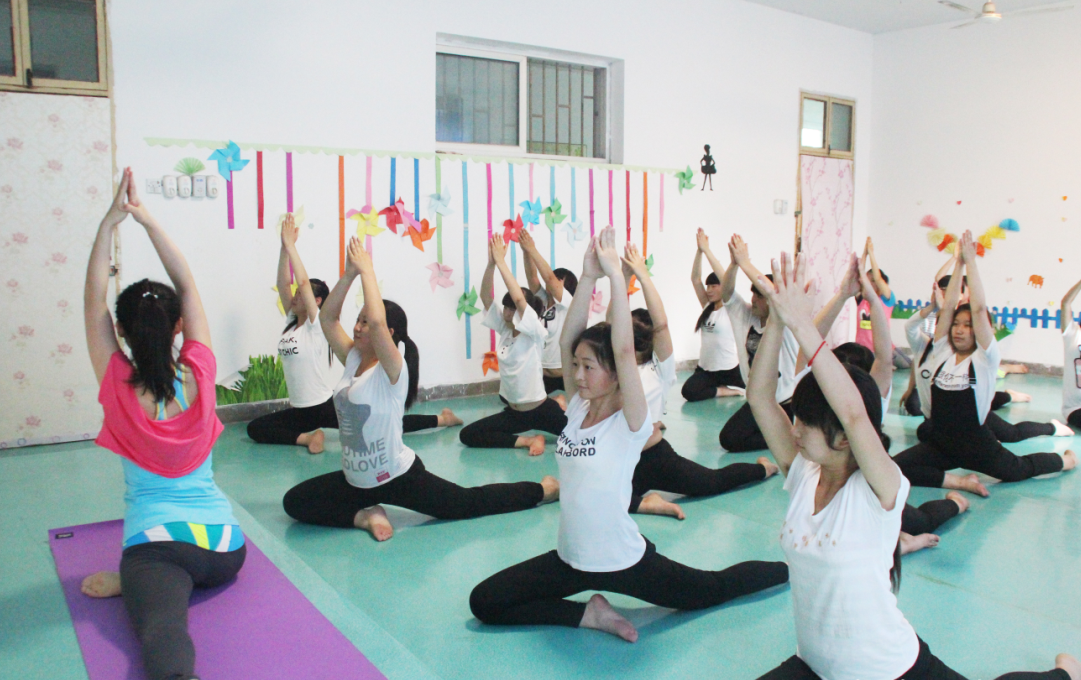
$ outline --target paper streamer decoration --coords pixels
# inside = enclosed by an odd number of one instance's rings
[[[571,220],[564,225],[564,227],[569,245],[573,248],[576,241],[580,241],[586,239],[584,224],[577,219],[576,202],[576,173],[573,167],[571,169]]]
[[[441,159],[436,156],[435,163],[436,194],[439,195],[441,200],[445,197],[445,201],[435,210],[436,228],[437,254],[437,262],[442,264],[443,260],[442,243],[442,219],[444,214],[449,214],[449,207],[449,202],[450,198],[449,191],[445,194],[442,192],[441,171]]]
[[[293,177],[292,152],[286,152],[286,190],[287,212],[293,212]]]
[[[419,178],[419,159],[414,158],[413,168],[414,172],[414,215],[416,219],[420,220],[420,207],[419,203],[420,199]],[[412,239],[413,234],[407,229],[406,231]],[[414,225],[414,229],[420,233],[425,230],[417,229]],[[413,244],[417,244],[415,240]]]
[[[257,229],[264,229],[264,199],[263,176],[263,151],[258,151],[256,155],[257,169]]]
[[[344,156],[338,155],[338,200],[339,222],[339,277],[344,276],[345,262],[345,198],[344,175]]]
[[[228,229],[234,229],[235,225],[232,173],[243,169],[250,161],[241,159],[239,146],[234,141],[230,141],[226,147],[215,150],[208,159],[216,161],[218,166],[218,172],[226,181],[227,205]]]
[[[489,242],[492,238],[493,232],[493,211],[492,180],[491,163],[486,163],[486,191],[487,213],[487,235]],[[490,342],[491,350],[494,351],[496,346],[496,337],[494,329],[490,329]]]
[[[648,245],[648,173],[643,173],[643,216],[642,220],[643,228],[642,254],[644,257],[647,253]]]
[[[626,189],[625,193],[626,209],[626,227],[627,241],[631,242],[631,207],[630,203],[631,199],[630,194],[631,187],[630,186],[630,171],[628,170],[625,175],[626,179]]]
[[[1014,219],[1008,218],[1001,221],[998,226],[1002,229],[1006,231],[1011,231],[1018,232],[1020,229],[1018,222]]]
[[[920,222],[920,226],[928,227],[934,229],[940,228],[939,222],[937,218],[933,215],[928,214],[923,217]]]
[[[665,188],[665,176],[662,172],[659,176],[660,187],[659,188],[659,217],[658,221],[659,225],[659,230],[663,233],[664,226]]]
[[[613,171],[609,169],[608,174],[608,225],[611,226],[614,224],[614,218],[613,203],[614,199],[613,194]]]
[[[457,313],[459,320],[464,312],[466,315],[465,323],[466,341],[466,358],[471,359],[471,334],[470,315],[463,307],[463,301],[468,302],[470,289],[469,248],[469,225],[468,174],[468,161],[462,161],[463,243],[463,249],[464,291],[462,296],[459,300]],[[476,302],[476,292],[473,288],[474,300]],[[477,309],[471,302],[468,306]]]
[[[595,231],[594,199],[593,169],[590,168],[588,172],[589,174],[589,206],[590,228],[590,237],[593,238]]]
[[[517,223],[517,230],[520,232],[522,225],[520,217],[515,218],[514,181],[514,165],[508,162],[508,183],[510,220],[504,220],[504,227],[508,226],[508,222]],[[511,270],[513,275],[517,277],[517,263],[516,250],[517,234],[514,234],[514,239],[508,239],[505,231],[504,240],[508,242],[511,256]]]
[[[545,221],[550,233],[550,258],[549,263],[552,268],[556,268],[555,245],[555,225],[562,221],[565,217],[561,212],[561,205],[555,196],[555,168],[553,165],[550,169],[550,205],[545,211]]]

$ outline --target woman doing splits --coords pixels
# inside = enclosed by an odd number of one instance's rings
[[[702,309],[694,330],[700,333],[701,346],[698,364],[694,372],[684,383],[681,390],[683,398],[688,402],[701,401],[716,398],[743,395],[745,384],[740,371],[739,357],[730,319],[722,301],[722,288],[721,281],[726,271],[710,250],[708,236],[700,228],[696,234],[697,248],[691,274],[692,284]],[[713,271],[707,276],[703,285],[701,273],[703,255],[708,260]]]
[[[665,500],[657,493],[645,495],[651,489],[697,497],[717,495],[752,482],[760,481],[777,472],[777,467],[765,456],[758,458],[756,463],[734,463],[718,469],[711,469],[680,456],[663,436],[660,423],[665,411],[668,391],[676,381],[673,343],[664,306],[644,260],[634,243],[626,245],[623,267],[624,279],[637,276],[647,305],[647,310],[637,309],[632,312],[635,351],[642,383],[649,407],[652,432],[644,447],[632,479],[633,492],[629,509],[631,513],[667,515],[683,520],[685,516],[679,505]],[[609,316],[614,308],[609,304]]]
[[[1037,453],[1018,457],[1002,446],[985,423],[993,394],[999,359],[999,350],[989,318],[971,233],[966,231],[960,243],[961,253],[940,311],[929,361],[918,361],[917,368],[921,375],[928,374],[932,425],[929,440],[900,453],[894,458],[907,478],[916,486],[955,488],[988,495],[973,475],[963,478],[945,472],[960,467],[981,472],[1006,482],[1019,481],[1043,474],[1072,469],[1076,464],[1075,452],[1067,450],[1062,456],[1055,453]],[[960,288],[962,266],[966,267],[971,296],[969,305],[956,306]]]
[[[521,288],[505,261],[506,247],[501,236],[495,234],[489,242],[489,261],[482,280],[481,299],[485,309],[484,325],[495,330],[498,335],[497,353],[500,379],[500,397],[507,405],[500,413],[483,418],[464,427],[460,433],[460,440],[465,446],[477,448],[527,448],[530,456],[542,455],[545,448],[545,435],[521,436],[522,431],[541,430],[557,436],[567,424],[567,418],[559,403],[548,397],[544,384],[542,367],[543,349],[547,333],[539,318],[543,310],[540,300],[529,291]],[[494,304],[494,271],[498,268],[508,290],[499,306]]]
[[[558,548],[495,574],[477,586],[469,598],[473,614],[484,623],[502,625],[556,625],[599,629],[633,643],[638,631],[598,593],[585,603],[562,599],[592,589],[626,594],[663,607],[701,610],[787,581],[787,566],[779,562],[745,562],[721,571],[696,570],[665,558],[641,534],[628,513],[633,472],[652,430],[649,411],[636,360],[629,303],[624,295],[613,295],[612,325],[602,323],[586,329],[590,300],[578,295],[569,311],[561,338],[565,383],[568,394],[568,424],[559,439],[556,455],[563,481]],[[626,289],[613,229],[607,227],[587,248],[580,286],[591,291],[599,277],[608,275],[613,291]]]
[[[1068,423],[1075,428],[1081,429],[1081,328],[1073,318],[1072,305],[1081,288],[1081,280],[1066,293],[1061,303],[1061,317],[1064,328],[1063,334],[1064,352],[1063,387],[1063,403],[1062,412]]]
[[[370,257],[355,237],[349,245],[346,270],[319,313],[324,332],[345,370],[333,397],[340,427],[343,470],[315,477],[287,491],[283,503],[286,513],[298,521],[326,526],[359,528],[370,532],[377,541],[388,540],[394,531],[380,503],[396,505],[441,519],[464,519],[527,509],[558,498],[558,481],[546,476],[540,483],[524,482],[464,488],[427,472],[421,459],[402,442],[402,415],[416,397],[419,365],[417,348],[408,335],[408,319],[399,304],[382,300]],[[365,300],[350,337],[338,320],[348,289],[359,274]]]
[[[773,289],[764,278],[758,282],[768,297],[772,310],[750,378],[747,395],[770,449],[785,475],[790,502],[779,538],[791,571],[793,604],[798,652],[761,678],[772,680],[895,680],[963,680],[934,656],[899,610],[894,592],[900,582],[898,538],[910,485],[884,448],[880,426],[881,393],[873,378],[861,369],[841,364],[827,346],[812,319],[814,299],[798,258],[792,263],[784,253],[779,263],[774,263]],[[799,382],[792,400],[795,424],[774,400],[783,322],[793,333],[809,358],[812,373]],[[1055,671],[1005,676],[1016,680],[1081,680],[1081,664],[1068,655],[1059,655]]]
[[[152,680],[188,680],[195,677],[195,649],[187,627],[189,599],[194,588],[218,587],[232,580],[246,561],[245,541],[228,501],[213,480],[212,448],[223,429],[215,410],[216,359],[211,349],[210,331],[197,288],[184,256],[138,198],[131,170],[126,168],[113,203],[98,230],[89,261],[84,298],[86,334],[91,361],[100,386],[99,400],[104,410],[103,429],[95,442],[121,456],[126,488],[121,572],[100,572],[84,579],[81,591],[91,597],[121,596],[140,645],[147,676]],[[127,287],[116,299],[116,327],[133,353],[130,361],[120,349],[107,302],[112,231],[130,214],[145,229],[174,287],[144,279]],[[177,359],[173,356],[173,342],[181,332],[185,338]]]
[[[248,436],[257,443],[305,446],[311,454],[323,453],[325,437],[322,428],[339,428],[327,372],[334,360],[318,319],[320,309],[330,290],[322,280],[309,278],[296,246],[299,231],[290,212],[283,221],[281,237],[282,243],[277,272],[277,288],[283,309],[288,310],[288,319],[278,344],[278,353],[282,364],[289,397],[289,408],[262,416],[251,421],[247,428]],[[448,408],[437,416],[408,414],[404,416],[404,431],[408,432],[440,426],[461,425],[462,421]],[[295,293],[290,288],[290,265],[296,282]]]

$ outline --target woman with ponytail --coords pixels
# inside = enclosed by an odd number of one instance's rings
[[[723,288],[721,281],[726,271],[710,250],[708,236],[700,228],[696,234],[697,248],[690,278],[702,310],[695,326],[695,331],[701,334],[701,348],[698,366],[682,387],[682,395],[686,401],[699,401],[722,397],[742,396],[745,385],[740,372],[739,357],[731,322],[722,301]],[[712,270],[703,284],[701,275],[703,255],[708,260]]]
[[[288,320],[278,344],[278,354],[282,363],[289,396],[289,408],[262,416],[250,422],[247,429],[248,436],[257,443],[305,446],[311,454],[323,453],[325,436],[322,428],[339,428],[332,397],[330,378],[327,373],[333,362],[333,355],[318,319],[319,311],[329,294],[327,284],[318,279],[309,279],[296,245],[299,233],[292,214],[287,214],[282,226],[281,247],[277,271],[277,290],[284,309],[288,310]],[[403,430],[408,432],[431,427],[462,424],[460,420],[447,408],[438,416],[406,415]],[[296,286],[294,293],[290,282],[290,266]]]
[[[100,226],[89,260],[84,297],[86,334],[90,358],[99,383],[104,422],[97,443],[121,456],[126,485],[123,548],[119,572],[100,572],[84,579],[81,591],[91,597],[121,596],[140,643],[147,676],[153,680],[194,678],[195,649],[187,630],[187,608],[192,589],[221,586],[234,578],[246,559],[244,539],[229,503],[213,480],[211,448],[224,428],[216,415],[215,387],[216,363],[202,301],[184,256],[138,198],[131,170],[126,168],[113,203]],[[107,303],[112,232],[129,214],[144,227],[174,287],[144,279],[126,288],[116,299],[116,328],[131,350],[130,359],[121,351]],[[174,340],[181,332],[185,338],[178,357],[174,355]]]
[[[345,365],[345,372],[334,390],[333,400],[339,424],[343,470],[315,477],[289,490],[282,501],[286,512],[295,520],[310,524],[367,530],[378,541],[388,540],[394,531],[381,504],[397,505],[440,519],[464,519],[527,509],[558,499],[558,481],[547,475],[540,483],[523,482],[464,488],[427,472],[421,459],[402,442],[402,416],[416,398],[419,372],[419,355],[415,343],[409,338],[407,316],[399,305],[382,299],[370,257],[355,237],[349,243],[346,271],[330,294],[319,315],[323,330],[337,358]],[[357,276],[361,278],[364,302],[351,336],[339,321],[344,299]]]
[[[785,476],[790,502],[779,538],[790,569],[798,653],[762,677],[775,680],[828,678],[838,680],[929,680],[933,678],[961,678],[933,655],[898,608],[896,594],[901,582],[899,535],[910,484],[886,452],[881,424],[882,395],[875,379],[862,369],[841,363],[823,339],[813,319],[814,292],[798,256],[794,261],[783,253],[780,262],[773,261],[773,284],[761,275],[757,282],[772,308],[748,381],[748,401],[771,451]],[[794,424],[776,400],[779,358],[785,326],[793,333],[812,371],[797,384],[792,399]],[[1059,655],[1059,669],[1045,673],[1009,676],[1014,679],[1081,680],[1081,667],[1073,657]]]

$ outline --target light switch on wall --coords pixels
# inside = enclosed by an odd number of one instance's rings
[[[149,194],[162,194],[162,179],[146,179],[146,192]]]
[[[176,197],[177,193],[177,179],[175,176],[167,175],[162,178],[163,193],[165,197],[170,198]]]
[[[206,195],[206,175],[197,175],[193,177],[193,197],[200,198]]]

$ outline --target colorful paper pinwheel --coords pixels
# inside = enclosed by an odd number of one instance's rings
[[[483,373],[486,375],[489,369],[498,372],[499,370],[499,364],[497,354],[495,351],[485,352],[482,364]]]
[[[400,197],[394,204],[378,212],[378,216],[386,216],[386,227],[391,230],[394,234],[398,235],[398,225],[410,226],[410,219],[406,219],[406,214],[412,219],[412,215],[405,210],[403,201]],[[404,230],[402,235],[405,235]]]
[[[650,275],[652,276],[652,268],[654,264],[654,256],[652,253],[645,261],[645,265]]]
[[[1000,341],[1012,334],[1016,330],[1017,322],[1002,321],[1003,323],[994,325],[995,337],[997,341]]]
[[[451,267],[438,262],[433,262],[425,267],[432,271],[429,281],[433,292],[435,292],[437,285],[448,289],[454,285],[450,277],[453,271]]]
[[[228,145],[224,148],[215,150],[207,160],[213,160],[217,162],[219,174],[227,181],[231,181],[231,175],[233,171],[241,171],[250,161],[240,159],[240,148],[235,142],[229,141]]]
[[[474,286],[469,293],[463,293],[458,300],[456,313],[459,320],[465,314],[471,316],[481,311],[475,306],[478,300],[478,295]]]
[[[694,178],[694,173],[688,164],[686,171],[674,173],[676,177],[679,181],[678,188],[681,195],[684,189],[693,189],[695,185]]]
[[[423,252],[424,251],[423,242],[431,239],[435,233],[434,229],[430,228],[429,223],[427,219],[422,219],[420,223],[421,228],[419,230],[411,225],[407,228],[407,232],[412,241],[414,246]]]
[[[566,222],[563,227],[567,235],[567,239],[570,246],[574,248],[575,242],[588,239],[588,235],[584,223],[580,220]]]
[[[297,207],[291,214],[294,216],[294,224],[299,229],[302,225],[305,219],[304,205]],[[279,216],[276,227],[277,234],[281,236],[282,227],[286,218],[291,213],[284,213]]]
[[[554,232],[556,224],[560,223],[566,219],[566,215],[561,212],[562,205],[558,199],[554,199],[551,205],[543,210],[545,223],[549,230]]]
[[[363,238],[367,236],[377,236],[386,230],[378,226],[378,220],[379,214],[370,206],[364,206],[360,211],[356,210],[351,210],[346,213],[346,217],[357,221],[357,234],[359,238]]]
[[[504,231],[503,238],[505,242],[519,242],[519,236],[524,226],[522,217],[519,213],[514,220],[507,219],[503,221]]]
[[[604,312],[604,298],[602,290],[594,290],[591,297],[590,308],[591,313],[599,314]]]
[[[640,291],[641,289],[636,286],[637,276],[632,275],[628,282],[628,290],[627,292],[628,296]]]
[[[542,211],[540,199],[539,198],[532,202],[528,201],[524,201],[519,204],[523,209],[521,216],[523,222],[527,224],[539,224],[540,215]]]
[[[428,210],[429,216],[433,218],[437,213],[446,216],[453,214],[454,210],[449,207],[451,196],[448,189],[445,189],[440,193],[429,194]]]

